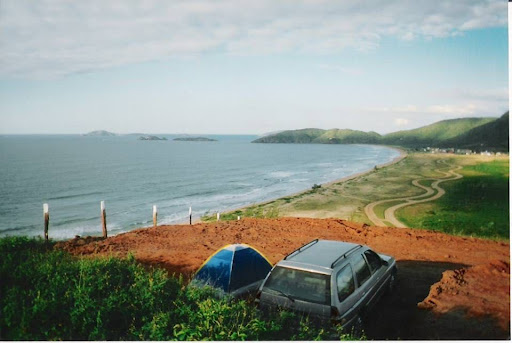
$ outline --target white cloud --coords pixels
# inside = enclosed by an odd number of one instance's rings
[[[339,72],[350,75],[360,75],[364,73],[361,69],[352,67],[346,67],[338,65],[322,64],[318,64],[317,66],[321,69],[329,70]]]
[[[395,107],[374,107],[363,109],[370,112],[381,112],[400,113],[404,113],[409,114],[414,113],[419,111],[418,106],[412,105],[407,105]]]
[[[400,127],[408,125],[410,121],[409,119],[401,118],[395,118],[394,121],[395,125]]]
[[[415,37],[414,33],[410,32],[406,32],[408,33],[405,33],[402,37],[403,40],[410,41],[414,39]]]
[[[475,115],[478,108],[474,103],[468,103],[470,104],[458,105],[437,105],[429,106],[426,110],[427,113],[438,114],[450,115],[461,116],[468,116]]]
[[[349,48],[364,51],[376,49],[382,38],[391,36],[406,40],[450,36],[478,28],[504,26],[508,23],[505,1],[471,0],[461,2],[433,1],[415,2],[406,0],[383,1],[378,4],[356,1],[264,0],[256,1],[243,0],[195,1],[191,0],[161,1],[154,0],[138,1],[104,1],[100,0],[82,1],[44,0],[35,2],[26,0],[3,0],[0,5],[0,75],[31,77],[51,77],[133,63],[206,53],[212,50],[234,55],[294,53],[320,54],[336,52]]]

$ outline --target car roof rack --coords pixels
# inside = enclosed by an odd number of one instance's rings
[[[285,260],[289,257],[294,254],[302,251],[317,243],[319,240],[320,239],[316,239],[312,241],[291,252],[291,253],[285,256],[284,259]]]
[[[357,245],[346,252],[335,260],[331,265],[331,269],[333,269],[336,264],[341,260],[349,255],[361,247],[363,246],[361,245]]]

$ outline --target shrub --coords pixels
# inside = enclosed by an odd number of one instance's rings
[[[186,287],[183,280],[170,277],[161,269],[146,269],[131,256],[126,259],[110,258],[76,259],[64,252],[53,250],[53,244],[38,240],[20,237],[0,238],[0,340],[260,340],[306,340],[352,338],[341,334],[338,328],[318,328],[311,324],[307,318],[301,318],[284,311],[273,317],[264,319],[256,308],[246,301],[217,297],[215,289]]]

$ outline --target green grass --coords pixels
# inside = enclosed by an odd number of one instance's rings
[[[249,302],[215,297],[215,290],[186,287],[183,280],[168,276],[164,270],[142,266],[132,257],[126,259],[110,258],[77,259],[62,251],[54,250],[52,243],[21,237],[0,238],[0,340],[227,340],[303,340],[354,339],[354,337],[344,334],[339,326],[322,328],[312,325],[308,319],[283,311],[269,318],[263,318],[260,312]]]
[[[460,171],[464,178],[443,183],[442,187],[446,189],[446,194],[435,202],[408,206],[396,212],[397,218],[401,221],[412,227],[431,229],[437,230],[452,234],[466,235],[502,239],[509,239],[509,164],[508,160],[502,159],[489,162],[466,166]]]
[[[393,206],[403,202],[404,201],[390,201],[376,206],[374,207],[374,211],[377,216],[381,218],[384,218],[384,213],[386,209]]]
[[[437,163],[439,156],[433,156],[429,154],[412,154],[398,164],[372,171],[362,177],[328,186],[324,185],[316,190],[310,189],[304,192],[269,202],[255,205],[220,215],[222,220],[235,220],[239,214],[242,218],[249,217],[262,218],[287,216],[303,212],[310,213],[316,211],[322,211],[322,217],[334,217],[371,224],[364,212],[364,207],[370,202],[384,199],[422,194],[424,191],[412,186],[411,182],[414,178],[427,177],[436,177],[443,176],[434,169],[446,169],[446,165]],[[202,219],[206,221],[216,221],[216,215],[206,215]]]
[[[242,219],[247,217],[252,218],[279,218],[279,209],[276,203],[272,206],[266,206],[266,204],[260,204],[251,206],[241,209],[220,214],[220,220],[237,220],[239,215]],[[207,213],[201,217],[201,220],[205,222],[212,222],[217,220],[217,214],[211,215]]]
[[[365,206],[373,201],[421,195],[426,191],[412,185],[413,179],[438,178],[446,178],[445,174],[438,172],[451,170],[456,166],[464,166],[459,172],[465,176],[461,180],[442,182],[440,186],[446,190],[446,194],[436,201],[404,207],[396,212],[397,219],[411,227],[435,229],[454,234],[464,234],[492,238],[508,238],[508,157],[494,157],[491,163],[489,158],[476,155],[466,156],[439,154],[411,153],[408,157],[396,164],[370,172],[360,177],[343,182],[326,185],[314,190],[310,189],[302,193],[230,212],[222,215],[221,220],[234,220],[238,217],[272,218],[290,216],[310,216],[320,218],[327,218],[331,217],[371,224],[364,212]],[[377,215],[383,219],[385,209],[401,202],[395,201],[376,206],[375,210]],[[430,186],[434,180],[421,180],[420,184]],[[216,216],[208,216],[206,220],[216,220]]]

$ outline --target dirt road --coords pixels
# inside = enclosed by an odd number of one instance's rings
[[[103,240],[99,238],[79,238],[66,242],[59,243],[58,247],[77,255],[93,256],[100,255],[115,255],[124,256],[130,252],[142,263],[163,267],[172,273],[182,273],[190,276],[202,263],[211,254],[224,245],[234,243],[246,243],[256,247],[274,264],[299,246],[316,238],[339,240],[365,244],[377,251],[394,256],[398,262],[399,277],[397,291],[391,296],[385,297],[371,313],[366,324],[368,339],[448,339],[508,338],[510,322],[510,294],[509,243],[453,236],[431,231],[371,226],[334,219],[282,218],[277,219],[249,219],[189,225],[162,226],[154,228],[140,229]]]
[[[463,167],[459,166],[447,172],[438,169],[437,172],[445,174],[445,178],[426,178],[416,179],[412,181],[413,185],[426,191],[425,193],[415,196],[387,199],[378,201],[368,204],[365,208],[365,213],[371,222],[378,226],[387,226],[389,223],[396,227],[407,228],[407,225],[399,221],[395,216],[395,211],[401,208],[415,204],[432,201],[441,197],[445,194],[445,190],[439,186],[440,183],[459,179],[463,177],[462,175],[455,172]],[[384,218],[383,220],[378,217],[375,212],[375,207],[382,204],[397,201],[405,201],[387,208],[384,213]],[[425,181],[428,180],[435,180],[430,186],[424,186],[420,184],[420,181]],[[439,161],[442,162],[446,164],[446,161]]]

